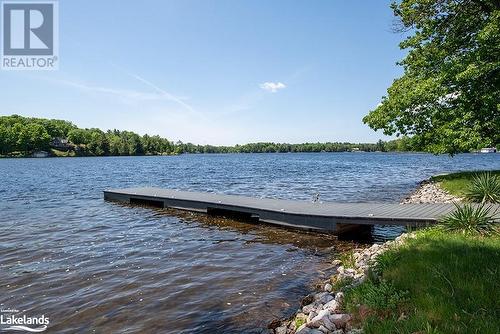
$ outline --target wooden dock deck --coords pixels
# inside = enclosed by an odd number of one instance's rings
[[[170,208],[207,213],[235,215],[273,224],[303,229],[336,232],[340,232],[355,225],[378,225],[420,226],[436,223],[439,218],[455,210],[454,204],[436,204],[356,203],[312,202],[274,199],[184,191],[147,187],[145,188],[113,189],[104,191],[105,200],[134,204],[143,204],[166,208]]]

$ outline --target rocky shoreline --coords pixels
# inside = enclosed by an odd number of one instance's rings
[[[270,325],[271,332],[276,334],[358,334],[363,332],[362,330],[354,327],[352,315],[346,312],[343,304],[344,298],[344,290],[361,284],[366,278],[369,272],[369,268],[374,262],[379,254],[390,248],[402,245],[406,239],[414,237],[412,233],[405,233],[393,240],[380,244],[375,244],[365,249],[356,250],[353,254],[352,264],[342,263],[342,260],[334,260],[332,264],[336,266],[336,273],[328,280],[324,282],[323,291],[314,293],[307,296],[302,300],[301,307],[292,318],[281,322],[275,322]]]
[[[422,203],[446,203],[459,202],[463,199],[452,195],[447,192],[440,187],[439,184],[429,179],[421,182],[417,188],[408,196],[401,201],[401,204]]]
[[[286,320],[272,322],[269,326],[270,333],[277,334],[356,334],[364,332],[360,329],[353,327],[353,316],[346,311],[343,304],[344,296],[344,290],[361,284],[366,278],[370,266],[375,262],[378,255],[390,248],[400,246],[406,239],[414,237],[412,233],[404,233],[394,240],[379,244],[375,244],[363,249],[355,249],[348,263],[344,263],[340,260],[335,260],[331,263],[335,266],[335,274],[322,283],[322,291],[308,295],[302,300],[301,305],[295,315]],[[437,183],[429,179],[421,182],[415,191],[401,201],[401,204],[418,203],[448,203],[461,201],[461,199],[452,195],[441,189]]]

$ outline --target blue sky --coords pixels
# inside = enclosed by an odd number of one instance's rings
[[[116,128],[161,135],[173,140],[203,144],[231,144],[262,141],[288,142],[292,143],[326,141],[372,142],[387,138],[364,125],[360,119],[377,105],[391,82],[403,72],[395,63],[404,56],[397,46],[403,36],[391,32],[393,17],[388,1],[230,1],[190,0],[134,1],[61,0],[59,4],[59,34],[60,62],[58,71],[0,71],[1,114],[19,114],[29,116],[67,119],[82,127]]]

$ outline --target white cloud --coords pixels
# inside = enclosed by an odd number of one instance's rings
[[[259,85],[260,87],[261,88],[272,93],[276,93],[279,90],[286,88],[286,85],[281,82],[266,82]]]

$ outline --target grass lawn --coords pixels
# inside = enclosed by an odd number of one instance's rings
[[[52,148],[51,151],[52,154],[57,157],[72,157],[76,156],[75,152],[73,151],[62,151],[55,149]]]
[[[440,186],[451,194],[461,197],[464,196],[465,192],[473,177],[477,174],[483,171],[468,171],[466,172],[461,172],[444,175],[435,176],[431,178],[434,181],[438,182]],[[500,170],[495,170],[493,171],[488,171],[491,173],[500,176]]]
[[[384,252],[379,258],[378,275],[370,275],[371,278],[359,286],[346,292],[346,307],[364,327],[365,333],[500,333],[500,239],[498,235],[487,237],[473,237],[444,232],[436,227],[417,232],[416,239],[408,239],[402,247]]]

